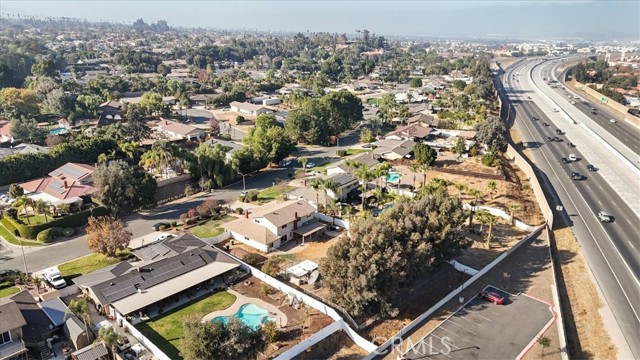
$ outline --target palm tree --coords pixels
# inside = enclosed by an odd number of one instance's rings
[[[495,181],[490,181],[487,185],[488,192],[492,200],[494,199],[494,195],[497,190],[497,185]]]
[[[129,142],[123,141],[122,141],[118,143],[118,146],[121,152],[125,154],[128,159],[135,163],[135,162],[137,155],[140,151],[139,143],[134,141]]]
[[[303,171],[305,169],[308,162],[308,158],[306,157],[303,157],[299,158],[299,160],[300,164],[301,163]]]
[[[519,204],[515,203],[511,203],[508,205],[508,209],[510,212],[510,216],[512,224],[515,222],[514,214],[517,212],[519,212],[521,208]]]
[[[362,183],[362,207],[364,211],[366,207],[365,200],[368,186],[368,182],[376,178],[376,175],[374,171],[363,165],[355,169],[354,175],[360,179]]]
[[[487,245],[489,245],[492,238],[493,226],[497,224],[499,218],[495,216],[487,213],[486,218],[486,223],[488,224]]]
[[[32,204],[33,200],[26,196],[20,196],[12,205],[13,207],[20,208],[22,209],[27,219],[27,222],[30,226],[30,219],[28,209]]]
[[[484,228],[484,225],[487,224],[487,215],[489,215],[489,213],[487,211],[483,210],[479,211],[475,214],[476,221],[477,220],[480,224],[480,233],[482,233]]]
[[[40,214],[44,214],[45,218],[45,222],[48,222],[48,218],[47,216],[49,212],[50,208],[50,204],[46,201],[42,199],[39,199],[35,201],[34,206],[36,212]]]
[[[338,213],[340,209],[334,199],[330,199],[326,205],[325,206],[325,212],[332,217],[332,225],[336,226],[335,225],[335,218]]]
[[[417,163],[411,163],[409,167],[413,174],[413,181],[412,185],[415,192],[416,186],[416,173],[420,171],[421,167],[421,165]]]
[[[114,356],[116,352],[115,349],[117,345],[118,339],[119,341],[119,336],[113,328],[114,327],[103,327],[99,329],[98,338],[104,342],[107,347],[111,350]]]
[[[176,145],[166,141],[156,141],[152,146],[151,150],[144,153],[139,164],[147,169],[153,167],[154,172],[158,169],[163,169],[165,173],[165,177],[167,177],[169,167],[174,164],[176,160],[181,156],[180,150]]]
[[[420,168],[423,174],[423,181],[422,183],[424,187],[426,184],[427,172],[429,171],[430,167],[429,165],[424,164],[423,166],[422,164]]]
[[[474,197],[474,202],[470,205],[472,206],[469,219],[469,227],[472,227],[473,222],[474,210],[477,205],[478,201],[482,194],[480,190],[476,189],[468,189],[467,192],[470,195]]]
[[[314,189],[316,196],[316,207],[320,210],[319,195],[320,190],[323,186],[324,180],[321,178],[315,178],[311,181],[310,186]]]
[[[87,341],[90,341],[90,334],[88,330],[88,325],[91,320],[91,316],[90,311],[88,305],[88,299],[86,296],[80,297],[82,298],[72,300],[69,304],[69,308],[76,316],[82,320],[85,326],[85,332],[87,335]]]

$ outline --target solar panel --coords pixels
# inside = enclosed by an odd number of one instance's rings
[[[136,288],[132,286],[123,289],[115,292],[105,297],[110,301],[108,302],[113,302],[124,298],[134,294],[138,291],[137,290]]]
[[[179,266],[174,268],[168,271],[163,272],[158,275],[151,278],[140,284],[141,288],[147,289],[181,275],[189,272],[195,269],[206,265],[206,262],[202,258],[198,257],[198,259],[190,262],[186,265],[181,262],[174,264]]]

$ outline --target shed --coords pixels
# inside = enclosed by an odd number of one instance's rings
[[[84,324],[74,314],[65,321],[63,326],[63,330],[67,338],[70,339],[75,349],[81,349],[91,344],[95,338],[93,333],[89,329],[88,333]]]

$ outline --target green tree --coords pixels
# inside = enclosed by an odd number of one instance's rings
[[[461,156],[466,150],[466,144],[464,138],[460,137],[457,137],[452,150],[456,155],[457,153],[457,157],[459,160]]]
[[[38,99],[36,94],[33,90],[27,89],[10,88],[4,88],[0,90],[0,108],[5,117],[12,119],[19,119],[30,118],[38,114],[39,114]]]
[[[121,214],[128,210],[140,205],[144,205],[148,204],[152,201],[157,185],[152,177],[144,172],[140,169],[131,167],[123,160],[117,160],[99,165],[93,175],[94,182],[94,186],[98,189],[94,196],[115,214]]]
[[[36,143],[40,144],[44,143],[44,139],[46,138],[47,132],[46,130],[38,126],[37,120],[31,119],[24,119],[22,120],[12,120],[10,132],[12,137],[17,141],[21,141],[29,143]]]
[[[365,143],[370,143],[374,141],[374,138],[373,133],[370,128],[365,127],[361,129],[360,136],[360,142]]]
[[[20,209],[23,211],[27,219],[27,223],[30,224],[30,219],[29,206],[30,208],[33,204],[33,200],[32,199],[24,195],[19,197],[12,203],[12,207]]]
[[[494,196],[497,191],[497,183],[494,181],[489,181],[487,185],[487,191],[489,194],[492,200],[494,199]]]
[[[276,342],[280,334],[278,327],[274,321],[267,321],[262,328],[266,342],[271,344]]]
[[[35,211],[39,214],[43,214],[45,217],[45,222],[48,222],[48,215],[50,211],[51,205],[50,203],[42,199],[38,199],[34,202],[33,206]]]
[[[57,78],[58,74],[55,64],[51,59],[47,58],[42,58],[31,67],[31,71],[34,76],[39,77],[44,77]]]
[[[544,350],[549,347],[550,347],[551,343],[551,339],[549,337],[545,336],[541,336],[537,341],[540,346],[541,344],[541,353],[544,357]]]
[[[165,108],[162,95],[158,93],[154,92],[145,92],[142,97],[139,103],[142,108],[146,109],[148,115],[152,115],[152,114],[161,112]]]
[[[455,89],[460,91],[464,90],[467,85],[464,81],[460,80],[454,80],[452,84]]]
[[[112,354],[116,355],[116,348],[118,344],[119,336],[113,327],[103,327],[99,329],[98,335],[98,339],[104,343],[111,351]]]
[[[164,64],[159,64],[157,67],[157,73],[162,74],[160,75],[165,76],[171,72],[171,68],[168,66]]]
[[[76,98],[75,105],[75,111],[78,116],[88,118],[95,118],[102,99],[96,95],[80,95]]]
[[[227,164],[225,156],[228,149],[218,144],[212,146],[208,143],[201,143],[193,153],[194,157],[190,162],[189,170],[192,175],[202,181],[203,188],[209,190],[215,187],[220,187],[225,180],[233,177],[232,170]]]
[[[81,319],[84,325],[87,338],[87,342],[91,341],[89,329],[89,325],[92,321],[90,312],[89,307],[88,296],[84,296],[79,298],[71,300],[68,307],[71,312]]]
[[[9,196],[13,199],[16,199],[24,195],[24,189],[19,185],[15,183],[11,183],[9,187],[8,192]]]
[[[498,217],[495,216],[491,214],[487,213],[485,220],[487,225],[488,225],[487,238],[487,245],[489,246],[490,243],[493,237],[493,231],[494,227],[498,222]]]
[[[306,166],[308,162],[308,158],[306,157],[300,157],[299,160],[300,164],[301,164],[303,169],[307,167]]]
[[[488,147],[494,147],[501,150],[505,150],[507,145],[506,134],[506,129],[504,124],[499,117],[491,116],[486,119],[486,121],[476,127],[476,138]]]
[[[186,159],[186,154],[175,144],[168,141],[156,141],[152,146],[150,150],[144,153],[141,158],[140,165],[154,173],[164,172],[166,178],[171,167],[177,172],[179,172]]]
[[[281,161],[292,153],[296,147],[295,142],[286,134],[284,129],[280,126],[273,115],[261,114],[256,118],[256,124],[247,134],[242,141],[255,152],[259,154],[265,154],[267,162],[276,163]]]
[[[285,256],[277,255],[268,258],[264,263],[262,267],[262,271],[268,275],[274,277],[278,276],[282,270],[282,266],[287,259]]]
[[[435,161],[437,157],[437,151],[431,147],[423,143],[416,143],[414,150],[414,158],[419,164],[424,165],[431,166]]]
[[[264,350],[267,344],[262,328],[253,329],[245,324],[239,319],[232,317],[226,324],[220,321],[216,321],[212,322],[208,321],[204,322],[195,316],[190,316],[183,320],[184,335],[181,341],[181,355],[184,360],[219,359],[223,360],[246,359],[253,359],[257,358],[259,353]]]
[[[418,78],[411,78],[409,82],[409,86],[412,88],[418,88],[422,87],[422,79]]]
[[[520,205],[516,203],[511,203],[508,205],[508,209],[510,212],[510,216],[512,224],[516,223],[515,222],[515,218],[514,217],[515,213],[520,211],[521,209]]]

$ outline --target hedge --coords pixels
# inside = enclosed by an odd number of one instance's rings
[[[55,237],[56,234],[60,228],[52,227],[54,228],[50,228],[40,231],[37,236],[37,241],[41,243],[48,243],[52,241]]]
[[[2,224],[15,234],[17,230],[19,236],[28,239],[37,239],[38,233],[46,229],[55,227],[64,228],[73,228],[86,225],[90,216],[96,217],[106,215],[108,212],[106,208],[102,206],[98,206],[90,209],[84,210],[80,212],[67,215],[61,218],[55,219],[47,223],[34,225],[25,225],[10,217],[4,216],[2,220]]]

